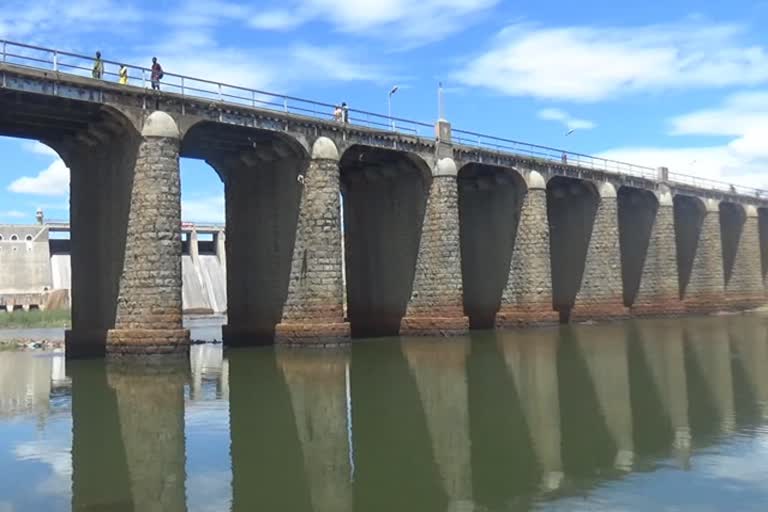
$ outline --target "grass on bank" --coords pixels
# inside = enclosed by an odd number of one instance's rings
[[[26,311],[20,310],[9,313],[7,312],[0,312],[0,329],[16,329],[39,328],[66,328],[71,326],[71,312],[68,308],[63,310],[34,310]]]

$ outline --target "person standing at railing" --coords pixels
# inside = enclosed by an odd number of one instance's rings
[[[334,109],[333,116],[335,121],[340,124],[344,122],[344,114],[342,109],[338,104]]]
[[[345,101],[343,102],[341,106],[342,112],[342,117],[344,125],[349,123],[349,108]]]
[[[119,71],[119,84],[123,85],[127,85],[128,81],[128,69],[126,65],[122,64],[121,65]]]
[[[163,70],[156,57],[152,57],[151,78],[151,86],[153,90],[160,90],[160,80],[163,78],[164,74]]]
[[[101,58],[101,54],[98,50],[96,53],[96,57],[93,64],[92,71],[92,77],[96,79],[101,79],[103,75],[104,71],[104,66],[103,62]]]

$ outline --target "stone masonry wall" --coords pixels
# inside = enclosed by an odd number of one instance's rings
[[[630,309],[633,315],[665,315],[681,313],[682,305],[679,300],[679,294],[674,225],[674,211],[671,204],[660,204],[656,214],[651,232],[638,290],[635,300]]]
[[[458,188],[455,176],[435,176],[432,181],[426,208],[419,248],[413,287],[405,318],[401,325],[401,334],[447,334],[467,331],[468,321],[464,315],[462,290],[460,238],[458,212]]]
[[[726,285],[725,293],[729,307],[739,309],[755,307],[765,302],[765,295],[762,284],[760,248],[758,218],[754,215],[747,215],[744,221],[736,252],[731,278]]]
[[[697,247],[692,266],[690,279],[683,299],[687,310],[693,312],[708,312],[717,310],[722,308],[724,300],[724,281],[719,219],[719,214],[717,210],[705,212]]]
[[[546,190],[537,188],[530,188],[523,201],[517,235],[513,250],[508,280],[501,299],[501,306],[496,318],[497,327],[515,326],[543,322],[557,322],[557,315],[552,306],[552,288],[550,258],[550,237],[547,216],[547,205]]]
[[[595,217],[586,257],[581,286],[576,296],[575,304],[571,312],[571,319],[601,319],[626,315],[626,310],[623,304],[621,263],[618,222],[618,203],[614,193],[600,198]]]
[[[140,146],[135,171],[128,225],[127,239],[115,329],[108,334],[107,353],[125,353],[187,352],[188,348],[188,332],[182,329],[180,181],[178,164],[179,152],[179,140],[168,137],[146,137]]]
[[[304,188],[300,202],[299,217],[292,260],[287,300],[283,309],[282,323],[277,326],[276,336],[278,341],[286,343],[301,343],[303,339],[312,338],[312,343],[325,343],[331,338],[341,338],[349,335],[349,326],[343,322],[343,297],[341,231],[339,188],[339,168],[337,160],[325,159],[312,159],[309,164],[304,180]]]

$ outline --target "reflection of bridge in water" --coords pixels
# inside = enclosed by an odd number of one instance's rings
[[[606,482],[660,466],[696,469],[693,455],[737,432],[744,436],[766,421],[768,406],[768,321],[760,317],[741,317],[627,322],[606,327],[576,326],[507,333],[482,333],[469,340],[363,344],[337,351],[237,350],[224,355],[220,346],[193,346],[192,367],[141,369],[95,361],[71,362],[66,369],[72,381],[74,505],[130,503],[145,510],[185,510],[190,473],[200,469],[185,462],[200,445],[190,444],[187,420],[210,410],[204,403],[229,398],[229,441],[203,448],[231,454],[233,510],[390,511],[412,509],[431,511],[497,510],[510,503],[529,504],[535,499],[558,499],[595,492]],[[0,364],[5,371],[16,370],[16,380],[2,380],[0,400],[5,415],[24,413],[15,405],[33,395],[33,410],[45,409],[55,358],[0,352]]]

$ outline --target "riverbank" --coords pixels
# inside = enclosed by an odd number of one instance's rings
[[[58,310],[42,310],[16,311],[9,313],[4,313],[0,314],[0,329],[25,329],[48,328],[68,328],[71,324],[71,312],[68,308]]]

